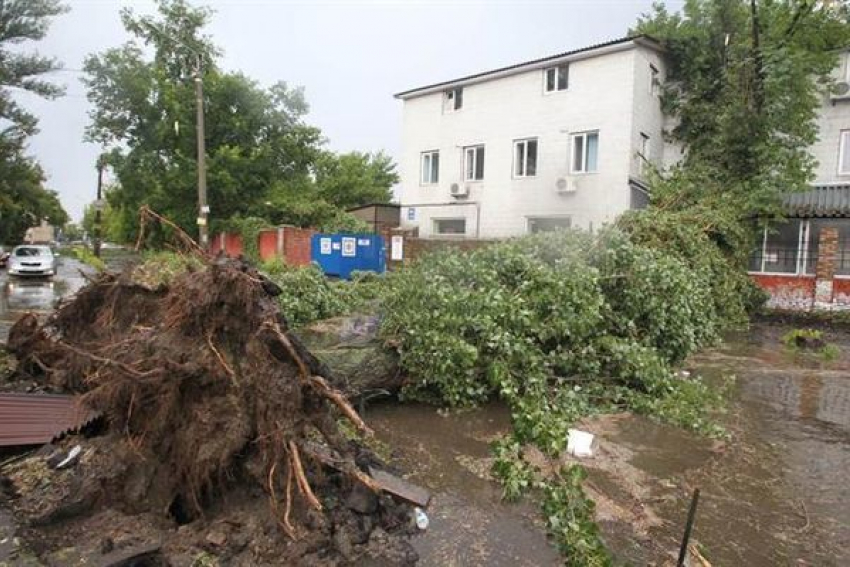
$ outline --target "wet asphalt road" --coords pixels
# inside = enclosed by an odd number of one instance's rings
[[[60,262],[58,274],[52,278],[21,278],[9,276],[5,268],[0,269],[0,342],[5,342],[10,328],[23,313],[32,312],[42,315],[50,313],[57,302],[73,294],[86,283],[81,273],[90,273],[94,271],[91,267],[81,263],[75,259],[66,257],[60,249]]]

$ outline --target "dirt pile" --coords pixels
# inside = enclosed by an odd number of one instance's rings
[[[274,299],[276,287],[242,261],[219,259],[178,277],[167,286],[150,287],[134,278],[132,270],[99,276],[41,325],[34,316],[25,316],[11,329],[7,348],[18,358],[17,375],[82,395],[82,402],[103,416],[101,436],[65,440],[65,447],[82,444],[80,460],[69,469],[47,470],[42,463],[49,455],[35,455],[8,469],[12,508],[41,559],[71,565],[67,553],[56,561],[55,550],[70,547],[79,555],[114,552],[116,540],[126,547],[161,544],[162,551],[151,564],[191,564],[205,553],[233,565],[292,564],[346,564],[368,555],[397,565],[415,562],[415,554],[401,535],[409,527],[409,508],[382,494],[366,471],[379,464],[372,453],[339,426],[343,420],[364,436],[371,433],[336,388],[327,371],[288,330]],[[327,466],[329,453],[334,456],[333,466]]]

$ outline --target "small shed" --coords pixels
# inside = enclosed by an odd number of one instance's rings
[[[353,208],[346,211],[369,224],[371,229],[375,232],[380,232],[396,228],[400,225],[400,205],[391,203],[372,203]]]

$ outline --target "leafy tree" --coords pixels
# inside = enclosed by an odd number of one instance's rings
[[[211,13],[206,9],[192,7],[182,0],[160,0],[158,16],[138,16],[128,8],[121,13],[124,26],[134,39],[124,46],[90,56],[85,63],[89,100],[94,104],[87,138],[111,148],[106,159],[115,172],[120,185],[110,194],[110,202],[123,220],[123,238],[132,238],[136,228],[135,213],[144,203],[172,218],[185,229],[194,230],[197,211],[196,113],[194,79],[200,60],[205,99],[208,199],[214,219],[244,214],[267,200],[271,185],[306,177],[310,166],[320,154],[321,132],[305,124],[302,118],[308,109],[302,90],[279,83],[266,90],[242,74],[221,72],[215,63],[219,52],[201,32]],[[147,57],[143,45],[153,49],[153,57]]]
[[[67,10],[58,0],[6,0],[0,4],[0,88],[0,118],[12,123],[1,132],[3,137],[11,136],[30,135],[36,132],[37,119],[13,99],[13,90],[30,92],[46,98],[55,98],[63,94],[63,89],[41,78],[44,74],[61,68],[60,64],[54,59],[31,53],[25,53],[12,47],[28,41],[37,41],[43,39],[47,31],[51,18]]]
[[[392,197],[391,187],[399,181],[393,161],[390,157],[380,152],[375,154],[353,152],[339,155],[325,153],[316,163],[315,174],[319,195],[328,202],[345,209],[369,203],[388,203]]]
[[[128,8],[121,12],[123,25],[133,38],[128,44],[89,57],[86,61],[88,96],[94,107],[86,137],[107,147],[106,161],[114,170],[119,183],[110,193],[109,200],[123,240],[135,238],[138,208],[145,203],[193,233],[197,214],[197,171],[195,77],[199,73],[203,81],[206,134],[208,195],[214,230],[229,218],[265,218],[268,222],[320,226],[339,220],[340,208],[371,200],[387,201],[390,187],[396,180],[393,165],[385,155],[351,154],[336,156],[322,149],[322,132],[303,121],[309,108],[302,88],[294,88],[281,81],[267,89],[240,73],[222,72],[216,64],[220,52],[202,32],[210,17],[209,9],[192,7],[184,0],[157,0],[158,15],[141,17]]]
[[[43,74],[59,68],[59,64],[53,59],[21,51],[17,46],[28,41],[37,41],[44,37],[51,19],[66,9],[56,0],[8,0],[0,4],[0,119],[3,125],[0,135],[0,242],[18,242],[28,228],[45,219],[56,225],[63,225],[68,218],[55,193],[44,188],[45,175],[39,165],[25,153],[26,138],[37,132],[37,119],[13,99],[16,91],[29,92],[47,98],[54,98],[62,94],[62,89],[42,79]]]
[[[663,106],[676,123],[669,135],[687,150],[682,160],[668,178],[656,181],[653,196],[656,206],[682,208],[697,205],[710,209],[725,209],[738,216],[753,213],[776,212],[782,193],[805,188],[811,179],[815,162],[806,149],[817,139],[816,114],[837,61],[836,49],[850,43],[847,4],[815,1],[687,0],[680,13],[671,13],[660,3],[655,4],[651,13],[640,18],[633,32],[650,34],[664,43],[669,63]]]

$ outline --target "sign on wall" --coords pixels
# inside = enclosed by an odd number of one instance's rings
[[[356,238],[344,237],[342,240],[342,257],[352,257],[356,256],[356,248],[357,242]]]
[[[327,255],[331,254],[332,248],[332,242],[331,238],[320,238],[320,253],[323,255]]]
[[[403,260],[403,247],[404,241],[403,236],[399,235],[393,235],[391,238],[391,260],[395,261],[399,261]]]

